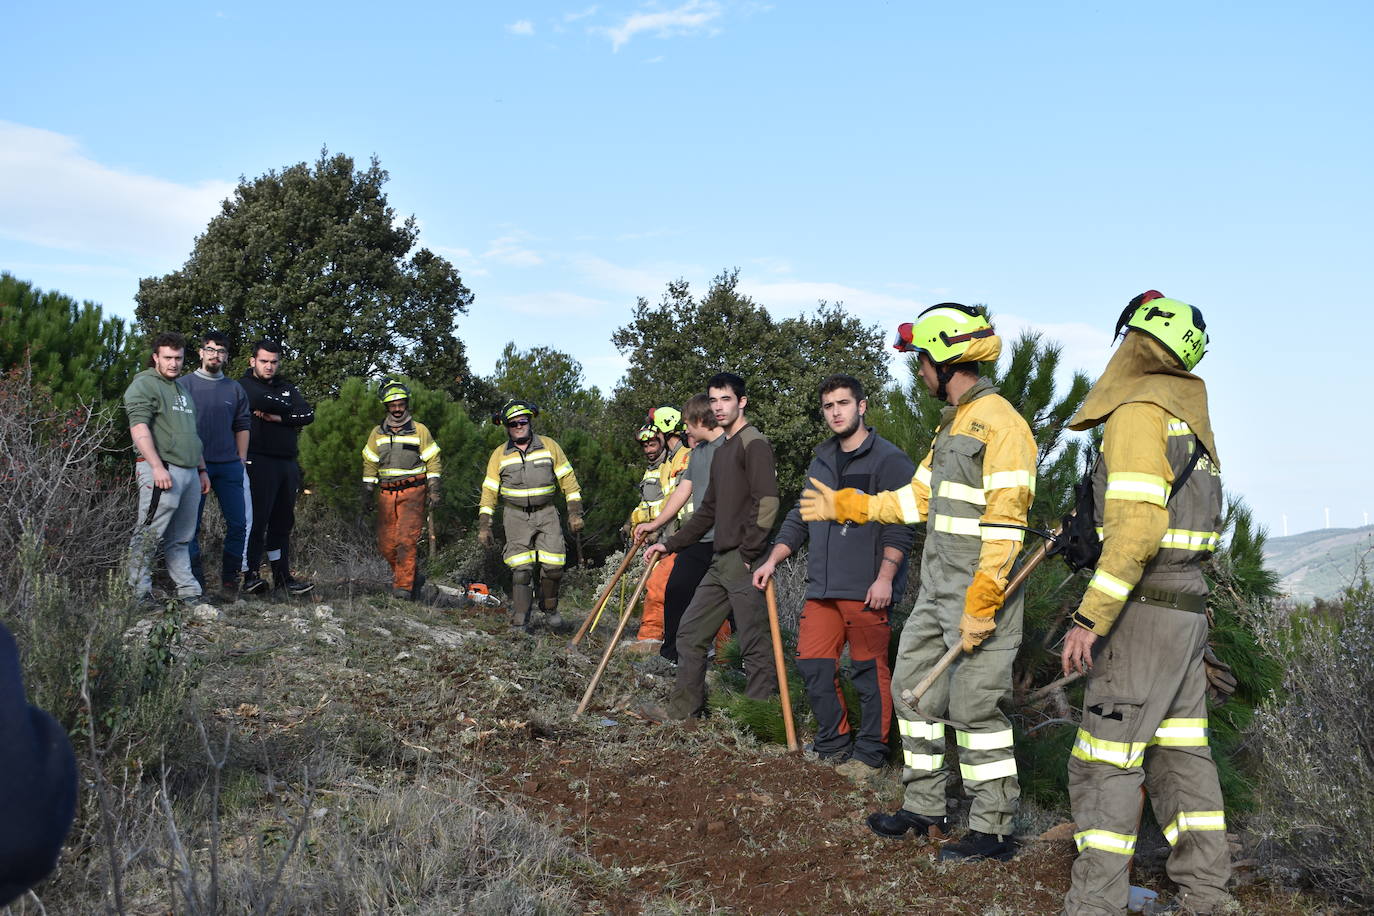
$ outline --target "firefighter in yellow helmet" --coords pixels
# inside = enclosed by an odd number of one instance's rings
[[[425,426],[412,418],[409,407],[410,391],[402,382],[387,378],[380,387],[378,396],[387,413],[381,423],[372,429],[362,450],[362,478],[364,507],[372,500],[374,487],[381,491],[377,498],[377,537],[380,550],[393,570],[393,596],[418,599],[424,576],[417,571],[416,563],[426,505],[436,506],[440,498],[441,472],[440,449]]]
[[[1088,672],[1083,714],[1069,762],[1069,787],[1079,851],[1064,909],[1067,916],[1104,916],[1126,913],[1129,892],[1128,867],[1135,850],[1142,786],[1148,791],[1156,818],[1172,848],[1165,869],[1180,890],[1176,911],[1200,914],[1231,912],[1234,906],[1224,890],[1230,871],[1222,795],[1209,747],[1206,699],[1207,583],[1200,567],[1219,542],[1222,490],[1204,380],[1192,373],[1208,345],[1205,323],[1198,309],[1151,290],[1130,301],[1115,329],[1125,337],[1069,426],[1077,431],[1104,425],[1100,457],[1093,470],[1095,524],[1101,532],[1101,555],[1063,646],[1063,672]]]
[[[1023,605],[1020,595],[1005,596],[1005,588],[1021,545],[1035,484],[1036,446],[1029,425],[989,381],[979,376],[978,363],[997,359],[1001,342],[981,311],[955,303],[941,303],[922,312],[916,322],[900,326],[895,348],[917,354],[919,376],[931,394],[946,402],[932,446],[907,488],[871,495],[850,488],[834,491],[814,479],[802,498],[801,513],[806,521],[927,523],[917,602],[901,633],[891,685],[903,746],[905,791],[901,810],[875,813],[867,819],[871,829],[882,836],[899,837],[911,829],[922,835],[947,831],[945,724],[927,718],[902,699],[952,646],[962,643],[965,653],[926,693],[920,705],[935,716],[947,717],[967,727],[956,729],[959,771],[972,800],[967,837],[942,847],[941,859],[1009,859],[1015,852],[1010,838],[1019,789],[1010,723],[997,704],[1011,693],[1012,664],[1021,640]]]
[[[583,528],[582,500],[576,476],[563,450],[552,438],[536,436],[532,425],[540,410],[530,402],[514,399],[507,402],[492,418],[494,423],[505,426],[509,440],[491,453],[482,487],[479,512],[479,542],[485,547],[493,546],[492,521],[498,501],[502,504],[505,539],[503,558],[512,575],[511,626],[530,629],[535,566],[540,570],[540,606],[546,627],[559,628],[563,622],[557,611],[559,587],[566,561],[566,547],[553,494],[561,488],[566,500],[569,526],[575,533]]]

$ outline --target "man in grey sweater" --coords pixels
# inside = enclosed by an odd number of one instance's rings
[[[862,777],[875,773],[885,761],[892,708],[888,654],[891,631],[888,616],[905,576],[906,558],[914,540],[914,530],[903,524],[856,526],[830,521],[804,522],[797,506],[787,515],[767,560],[754,569],[754,586],[764,589],[779,562],[791,555],[809,538],[806,600],[800,622],[796,660],[818,725],[813,750],[822,761],[839,764],[846,776]],[[862,384],[850,375],[831,375],[818,386],[822,415],[834,434],[817,447],[807,475],[837,489],[852,487],[870,494],[906,486],[916,467],[906,454],[863,423],[867,404]],[[851,734],[845,701],[839,685],[839,663],[846,642],[849,646],[854,687],[859,697],[862,719],[857,735]]]
[[[221,558],[221,588],[228,595],[238,590],[240,572],[246,568],[246,541],[251,518],[251,495],[245,468],[251,418],[246,393],[240,384],[224,372],[229,356],[227,335],[217,331],[206,333],[201,347],[199,368],[181,378],[181,384],[191,393],[196,412],[197,429],[203,446],[205,466],[226,525]],[[195,534],[189,549],[192,570],[203,591],[205,578],[199,542],[201,524],[208,493],[198,501]]]
[[[194,535],[199,497],[210,490],[191,396],[178,380],[184,359],[185,341],[181,334],[165,332],[153,338],[151,367],[137,374],[124,393],[124,404],[137,457],[136,472],[139,488],[139,506],[130,551],[129,583],[139,601],[151,601],[151,566],[159,545],[164,551],[169,572],[180,598],[199,597],[202,592],[189,563],[189,544]]]

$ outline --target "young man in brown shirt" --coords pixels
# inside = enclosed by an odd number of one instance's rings
[[[708,394],[714,416],[726,437],[711,463],[710,480],[703,503],[676,534],[646,551],[646,558],[674,553],[696,542],[714,526],[713,559],[681,621],[677,637],[678,665],[675,684],[667,709],[649,706],[640,708],[645,717],[660,720],[681,720],[704,713],[706,655],[714,634],[733,610],[747,679],[746,696],[763,700],[778,692],[763,594],[753,586],[750,567],[762,558],[779,505],[774,456],[767,439],[743,416],[748,402],[742,377],[722,372],[708,380]]]

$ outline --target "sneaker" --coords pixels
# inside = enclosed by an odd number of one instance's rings
[[[958,842],[947,844],[942,848],[939,857],[940,861],[977,861],[987,859],[1002,861],[1010,860],[1015,854],[1015,847],[1010,836],[984,833],[979,831],[971,831]]]
[[[291,595],[302,595],[308,593],[314,589],[314,583],[307,580],[303,580],[297,579],[288,573],[283,581],[278,584],[287,590]],[[405,590],[407,598],[409,596],[409,590]]]
[[[258,594],[266,591],[269,587],[268,582],[255,573],[251,572],[245,574],[244,580],[240,590],[246,594]]]
[[[850,758],[836,766],[836,773],[861,784],[870,778],[881,774],[881,767],[871,765],[855,757]]]
[[[876,812],[865,819],[872,832],[884,837],[895,838],[904,836],[908,831],[915,831],[919,837],[939,838],[944,835],[948,827],[948,820],[946,816],[932,817],[918,814],[902,809],[895,812]],[[936,837],[931,837],[932,830],[936,833]]]

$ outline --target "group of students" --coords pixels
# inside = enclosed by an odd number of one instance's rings
[[[903,806],[868,816],[869,827],[884,838],[915,834],[942,839],[949,830],[946,728],[952,729],[959,776],[971,803],[968,833],[940,847],[942,860],[1009,859],[1019,790],[1012,725],[1000,707],[1010,698],[1012,666],[1022,637],[1023,594],[1008,588],[1023,544],[1039,458],[1030,426],[977,369],[1000,356],[1001,341],[981,310],[944,302],[899,328],[895,348],[916,355],[919,378],[944,407],[930,450],[918,465],[864,423],[865,391],[855,378],[834,374],[818,385],[819,407],[833,435],[816,447],[807,489],[768,543],[779,508],[773,454],[767,440],[744,416],[749,402],[742,379],[726,372],[709,379],[705,398],[718,430],[709,439],[692,428],[702,414],[700,395],[687,405],[688,431],[696,440],[684,463],[643,435],[649,461],[683,464],[676,492],[644,494],[636,536],[667,529],[671,534],[646,549],[646,559],[678,558],[666,580],[662,653],[678,662],[668,704],[640,704],[639,714],[659,722],[681,721],[705,711],[705,664],[713,637],[728,614],[736,624],[750,698],[768,698],[777,691],[762,593],[778,564],[809,541],[806,596],[796,658],[818,726],[811,754],[857,775],[876,773],[887,759],[887,726],[895,709],[903,750]],[[1201,565],[1218,544],[1222,505],[1220,474],[1204,383],[1193,371],[1208,345],[1201,311],[1152,290],[1131,299],[1114,328],[1123,341],[1069,426],[1076,431],[1103,427],[1102,447],[1091,472],[1092,520],[1101,547],[1092,578],[1062,644],[1062,671],[1087,676],[1082,718],[1068,766],[1078,854],[1063,909],[1070,916],[1125,913],[1143,790],[1172,848],[1166,868],[1181,893],[1157,912],[1234,913],[1226,888],[1230,864],[1220,786],[1208,745],[1206,693],[1207,587]],[[901,594],[915,523],[926,524],[918,599],[904,626],[889,673],[889,608]],[[847,644],[862,724],[852,734],[839,681],[840,658]],[[916,704],[907,693],[956,645],[963,652]]]
[[[246,373],[236,381],[223,372],[230,356],[228,336],[212,331],[203,336],[198,369],[182,375],[187,341],[180,333],[164,332],[153,338],[149,367],[136,375],[124,393],[123,401],[135,450],[139,500],[130,552],[129,583],[139,602],[152,602],[152,562],[159,548],[165,554],[167,569],[181,600],[202,596],[206,588],[206,576],[199,546],[199,534],[206,498],[213,488],[226,524],[221,560],[220,588],[226,593],[267,591],[269,583],[258,574],[264,554],[270,563],[274,585],[296,595],[309,592],[314,584],[294,577],[290,567],[290,542],[301,475],[297,458],[299,430],[314,420],[313,409],[296,387],[279,372],[281,345],[266,339],[254,343]]]

